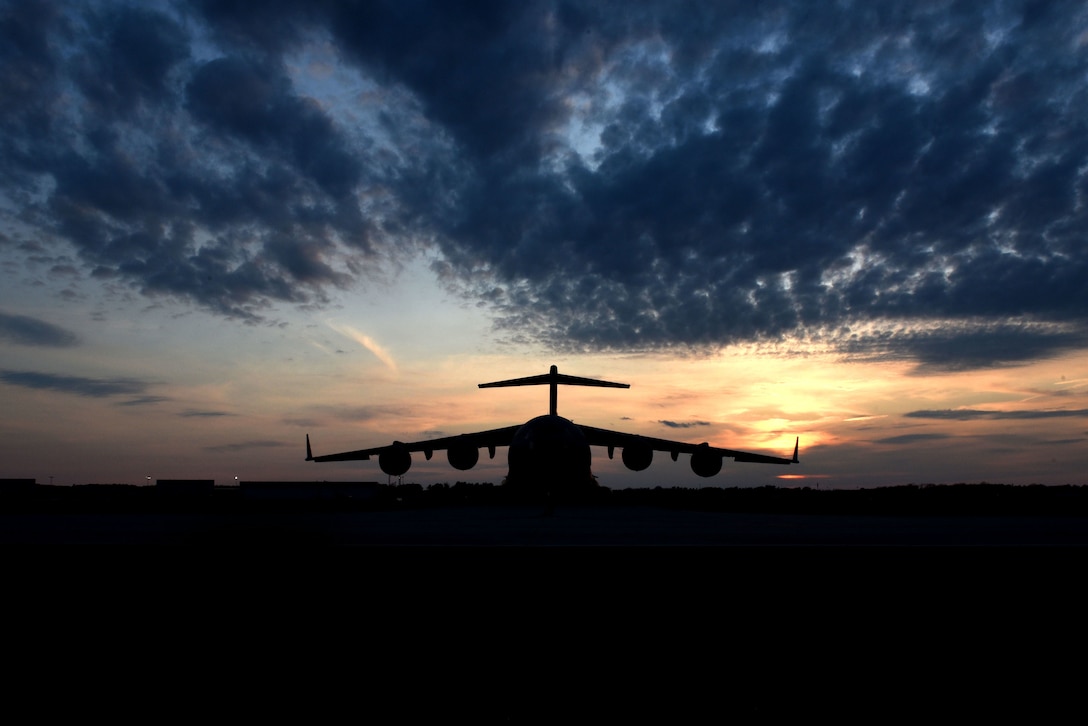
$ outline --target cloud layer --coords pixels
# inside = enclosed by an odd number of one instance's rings
[[[149,384],[143,381],[127,378],[94,378],[53,374],[29,371],[0,370],[0,380],[8,384],[27,388],[58,391],[93,398],[102,398],[123,395],[137,395],[145,392]],[[123,405],[136,405],[165,399],[144,396],[130,401]]]
[[[223,315],[255,321],[271,301],[314,305],[365,277],[379,261],[427,245],[441,254],[435,270],[445,282],[488,305],[502,328],[565,350],[707,348],[746,341],[817,340],[858,356],[891,356],[952,370],[1022,362],[1084,347],[1088,311],[1088,217],[1088,11],[1081,2],[1007,3],[892,2],[640,3],[633,6],[582,2],[404,3],[289,2],[251,5],[209,0],[139,9],[117,3],[11,2],[0,14],[0,198],[19,224],[74,249],[96,277],[130,283],[146,294],[184,299]]]
[[[977,420],[1027,420],[1061,418],[1083,418],[1088,417],[1088,409],[1017,410],[946,409],[944,410],[921,410],[904,413],[904,417],[926,419],[966,421]]]
[[[0,312],[0,338],[22,345],[63,348],[78,345],[79,337],[71,331],[33,317],[18,315],[11,315]]]

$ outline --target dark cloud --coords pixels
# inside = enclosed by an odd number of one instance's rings
[[[709,422],[702,421],[688,422],[676,422],[668,420],[659,420],[658,423],[670,428],[682,429],[706,426],[711,426]]]
[[[334,198],[349,194],[361,180],[359,162],[329,118],[315,102],[305,100],[294,93],[290,81],[281,69],[239,58],[227,57],[210,61],[199,68],[187,88],[186,99],[189,110],[197,120],[206,123],[213,131],[289,163],[297,173],[313,181]]]
[[[148,405],[152,405],[172,400],[171,398],[162,396],[152,395],[145,395],[125,401],[119,402],[116,405],[121,406],[130,407]]]
[[[1010,411],[996,410],[962,409],[946,409],[944,410],[921,410],[905,413],[904,417],[926,419],[966,421],[973,420],[1027,420],[1061,418],[1081,418],[1088,417],[1088,409],[1026,410],[1014,410]]]
[[[9,49],[11,75],[0,86],[23,103],[4,103],[0,116],[0,177],[3,194],[47,233],[73,243],[95,278],[128,281],[147,294],[191,300],[222,314],[255,321],[270,301],[305,303],[326,300],[325,288],[346,286],[352,277],[331,264],[339,244],[365,256],[372,231],[354,194],[363,182],[361,150],[348,148],[345,138],[317,103],[296,93],[280,62],[228,56],[202,61],[193,58],[193,25],[176,15],[106,2],[91,6],[40,3],[0,10],[0,46]],[[32,88],[18,83],[19,73],[38,77]],[[76,103],[58,103],[64,93],[76,95]],[[36,119],[35,108],[49,118]]]
[[[56,77],[60,61],[50,39],[51,35],[66,35],[70,30],[62,8],[53,3],[31,1],[22,3],[7,3],[0,11],[0,91],[0,126],[9,137],[0,143],[5,155],[21,156],[25,149],[12,142],[16,139],[42,140],[51,130],[50,104],[57,94]]]
[[[73,244],[95,276],[129,282],[145,293],[189,300],[221,314],[256,321],[269,302],[314,304],[366,275],[375,259],[427,244],[442,253],[436,271],[445,283],[479,298],[511,336],[565,350],[711,348],[735,342],[820,339],[856,356],[915,359],[925,368],[956,370],[1021,363],[1085,346],[1088,266],[1082,231],[1088,226],[1088,8],[1071,0],[1029,5],[928,2],[642,3],[618,6],[593,2],[277,2],[257,4],[196,0],[147,11],[122,4],[14,3],[0,13],[0,193],[45,232]],[[307,68],[336,62],[357,87],[329,95]]]
[[[0,338],[22,345],[49,347],[71,347],[79,344],[79,337],[74,333],[63,328],[32,317],[19,315],[11,315],[0,312]]]
[[[918,434],[909,434],[879,439],[874,443],[896,445],[909,445],[929,441],[935,441],[952,438],[946,434],[932,433],[920,433]]]
[[[134,395],[143,393],[150,384],[140,380],[124,378],[108,378],[104,379],[59,375],[39,372],[3,370],[0,374],[0,381],[12,385],[35,389],[50,390],[90,397],[101,398],[122,395]]]
[[[855,333],[844,331],[834,338],[839,350],[854,357],[875,360],[913,360],[918,362],[918,372],[964,370],[1017,364],[1054,356],[1067,351],[1083,348],[1088,344],[1088,331],[1069,325],[1050,325],[995,323],[981,322],[971,323],[951,322],[938,326],[903,323],[877,331]]]
[[[82,47],[83,53],[73,62],[73,76],[84,96],[97,113],[109,116],[124,116],[133,113],[139,104],[171,103],[168,73],[179,63],[188,58],[190,40],[181,25],[160,13],[123,5],[114,7],[107,6],[101,11],[91,11],[87,17],[89,39]]]
[[[404,410],[386,406],[366,405],[359,406],[344,406],[322,407],[322,411],[332,416],[338,420],[358,422],[367,421],[388,417],[392,415],[404,415]]]
[[[250,441],[206,447],[203,450],[213,453],[232,453],[262,448],[275,448],[289,446],[283,442],[268,440],[254,440]]]
[[[235,416],[236,414],[220,411],[206,411],[190,409],[177,414],[178,416],[192,418],[211,418],[231,416]]]

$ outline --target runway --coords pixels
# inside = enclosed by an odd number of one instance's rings
[[[558,506],[551,510],[540,506],[453,506],[436,508],[365,511],[268,510],[217,512],[28,512],[0,514],[0,545],[110,545],[406,547],[764,547],[1088,547],[1088,517],[1049,515],[847,515],[699,512],[640,506]]]

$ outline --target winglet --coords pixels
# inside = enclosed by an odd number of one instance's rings
[[[799,445],[799,436],[795,441],[795,449],[793,454],[792,463],[799,463],[798,453]]]
[[[310,442],[308,434],[306,436],[306,457],[305,461],[312,461],[313,459]]]

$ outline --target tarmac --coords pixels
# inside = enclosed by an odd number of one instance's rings
[[[32,512],[0,513],[0,545],[75,545],[264,546],[407,547],[531,547],[536,548],[727,547],[1055,547],[1078,548],[1088,546],[1088,517],[1047,515],[846,515],[703,512],[640,506],[559,506],[549,509],[539,506],[452,506],[433,508],[369,511],[133,512]]]

